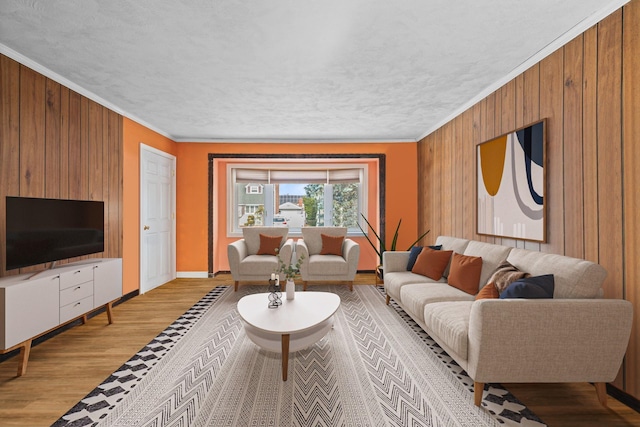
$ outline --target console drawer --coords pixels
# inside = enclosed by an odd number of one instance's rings
[[[93,280],[93,270],[92,266],[83,266],[61,274],[60,277],[60,290],[61,290]]]
[[[85,314],[93,309],[93,299],[92,295],[64,306],[60,308],[60,322],[61,324],[70,320],[81,316]]]
[[[66,306],[71,303],[93,295],[93,282],[89,281],[81,284],[64,289],[60,293],[60,307]]]

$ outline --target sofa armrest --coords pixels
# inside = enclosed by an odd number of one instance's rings
[[[386,251],[382,254],[383,256],[383,271],[385,274],[389,272],[395,272],[406,271],[408,261],[410,252],[408,251]]]
[[[294,243],[293,239],[287,239],[278,252],[280,258],[285,265],[285,266],[289,266],[292,261],[292,256],[294,248]]]
[[[608,299],[508,299],[486,299],[475,301],[471,308],[469,324],[468,373],[474,381],[482,383],[493,382],[611,382],[617,377],[629,340],[633,315],[632,305],[629,301]]]
[[[344,239],[342,250],[343,250],[343,257],[347,262],[349,267],[349,271],[348,276],[352,281],[355,277],[359,261],[360,247],[358,243],[351,239]]]
[[[248,250],[244,238],[228,244],[228,260],[231,273],[234,278],[239,276],[239,265],[242,260],[248,256]]]
[[[305,258],[301,262],[300,267],[300,271],[301,277],[308,277],[309,259],[309,250],[306,244],[303,239],[298,239],[295,246],[296,256],[299,260],[302,255]]]

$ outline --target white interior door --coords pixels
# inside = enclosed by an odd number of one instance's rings
[[[140,292],[144,293],[176,278],[175,250],[175,157],[141,143],[140,157],[141,161],[140,171],[140,225],[141,229],[140,246]]]

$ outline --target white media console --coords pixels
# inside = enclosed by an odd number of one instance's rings
[[[113,323],[112,302],[122,297],[122,258],[96,258],[59,266],[36,274],[24,274],[0,278],[0,354],[20,348],[20,362],[17,375],[20,376],[26,373],[27,366],[32,340],[64,324],[79,318],[86,322],[88,313],[102,307],[106,308],[109,324]]]

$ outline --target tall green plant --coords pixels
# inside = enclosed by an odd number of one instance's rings
[[[400,219],[396,227],[391,244],[390,248],[387,249],[385,244],[381,237],[363,214],[361,212],[361,215],[370,230],[372,231],[376,238],[378,243],[378,246],[370,239],[367,233],[360,225],[359,223],[357,224],[363,234],[372,247],[375,251],[379,257],[381,264],[382,262],[382,255],[386,250],[396,251],[397,240],[402,219]],[[408,251],[417,243],[431,231],[427,230],[411,244],[407,250]]]

